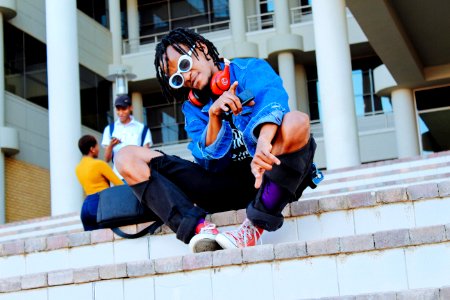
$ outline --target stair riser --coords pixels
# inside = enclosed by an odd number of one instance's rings
[[[284,242],[307,241],[372,233],[381,231],[398,229],[430,226],[450,223],[450,197],[386,204],[378,206],[349,210],[344,210],[286,219],[282,228],[274,232],[265,232],[262,237],[262,244],[276,244]],[[176,239],[174,234],[163,234],[133,240],[121,239],[115,241],[83,246],[9,256],[0,257],[0,278],[10,277],[62,269],[87,267],[91,266],[183,255],[190,253],[188,246]],[[235,226],[221,227],[221,231],[235,227]]]
[[[235,299],[283,300],[290,299],[305,299],[373,293],[382,293],[412,289],[437,288],[448,285],[450,281],[450,242],[409,247],[381,250],[350,254],[331,255],[256,263],[197,270],[189,272],[179,272],[162,275],[153,275],[136,278],[129,278],[99,281],[74,285],[72,284],[6,294],[0,294],[0,300],[29,299],[37,300],[76,299],[114,300],[165,299],[198,299],[199,295],[204,299],[222,300]]]

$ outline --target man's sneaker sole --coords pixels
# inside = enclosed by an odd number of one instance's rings
[[[236,249],[238,248],[236,244],[232,242],[232,240],[225,235],[223,234],[218,234],[216,237],[216,242],[224,249]]]
[[[189,245],[190,248],[193,253],[197,253],[211,251],[221,250],[222,248],[216,241],[216,235],[210,234],[197,234],[190,240]]]

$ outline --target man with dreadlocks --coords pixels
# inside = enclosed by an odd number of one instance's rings
[[[188,146],[194,156],[196,163],[160,152],[133,146],[124,147],[117,155],[117,167],[141,201],[156,213],[176,234],[178,239],[189,244],[194,252],[206,251],[224,248],[241,248],[255,245],[264,230],[275,231],[283,225],[282,209],[289,203],[298,199],[306,187],[315,187],[322,177],[313,162],[316,145],[310,131],[308,116],[298,111],[289,112],[287,94],[282,85],[282,81],[265,60],[255,58],[227,60],[219,57],[216,47],[208,40],[189,29],[177,28],[166,35],[156,47],[155,64],[158,79],[163,93],[168,100],[186,100],[182,108],[185,115],[185,129],[192,140]],[[246,208],[247,218],[238,229],[219,233],[214,224],[205,220],[206,213]],[[248,98],[253,100],[241,105]]]

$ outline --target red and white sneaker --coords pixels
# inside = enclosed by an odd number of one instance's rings
[[[217,243],[224,249],[229,249],[242,248],[246,247],[255,246],[257,242],[261,236],[264,230],[252,224],[250,220],[246,219],[238,229],[224,232],[217,235],[216,238]]]
[[[216,241],[216,237],[219,232],[216,227],[216,225],[205,220],[202,224],[197,225],[196,230],[197,234],[192,237],[189,243],[189,246],[192,252],[195,253],[210,251],[214,251],[217,250],[222,249]]]

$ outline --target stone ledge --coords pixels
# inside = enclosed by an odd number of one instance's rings
[[[428,199],[449,197],[450,180],[433,183],[420,184],[404,187],[392,188],[388,188],[374,192],[356,193],[340,196],[323,197],[316,199],[310,199],[297,201],[290,204],[283,210],[283,214],[286,218],[293,217],[299,217],[336,211],[372,207],[395,203],[419,201]],[[94,231],[63,234],[27,239],[11,241],[0,243],[0,257],[26,254],[31,253],[83,246],[115,241],[124,239],[115,234],[109,229],[100,229]],[[242,223],[246,216],[245,209],[235,211],[229,211],[210,215],[206,218],[220,226],[232,226]],[[122,228],[125,232],[134,233],[150,223],[143,224],[131,225]],[[167,226],[163,225],[161,230],[156,234],[174,234]]]
[[[372,299],[395,300],[405,300],[418,299],[443,300],[450,299],[450,286],[445,286],[438,288],[426,288],[397,291],[364,294],[343,296],[329,297],[321,298],[319,299],[315,298],[315,300],[367,300]]]
[[[386,250],[390,249],[414,247],[439,243],[450,243],[450,224],[445,225],[386,231],[360,235],[303,242],[295,242],[276,244],[270,244],[241,249],[220,250],[213,252],[207,252],[149,260],[137,261],[109,265],[51,271],[47,273],[28,274],[22,276],[0,279],[0,293],[5,293],[30,289],[98,281],[103,280],[161,275],[178,272],[185,272],[210,268],[218,268],[235,265],[245,265],[286,260],[310,258],[320,256],[351,254]],[[442,290],[445,295],[450,295],[450,287]],[[438,237],[430,238],[429,235],[437,233]],[[407,299],[408,291],[401,299]],[[364,298],[350,298],[354,299],[366,299]]]

